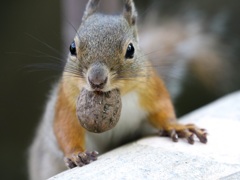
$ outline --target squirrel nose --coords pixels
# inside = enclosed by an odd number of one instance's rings
[[[102,79],[95,78],[97,79],[93,78],[90,78],[89,76],[88,80],[90,84],[93,89],[103,89],[106,83],[107,83],[107,78],[108,80],[107,76],[104,80]]]
[[[105,67],[103,67],[105,66],[100,64],[97,64],[93,65],[90,69],[90,70],[88,74],[88,81],[91,87],[91,88],[96,89],[103,89],[107,83],[108,79],[107,71]]]

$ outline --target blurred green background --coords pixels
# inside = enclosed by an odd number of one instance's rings
[[[27,179],[26,160],[27,162],[27,149],[33,137],[34,132],[42,114],[48,93],[51,88],[52,83],[58,79],[61,68],[52,70],[46,67],[44,71],[39,70],[42,68],[28,67],[31,65],[53,62],[52,56],[62,59],[66,56],[61,52],[66,52],[71,41],[67,44],[62,44],[63,40],[61,26],[62,22],[62,18],[60,1],[55,0],[51,1],[44,1],[28,0],[16,1],[10,0],[1,2],[0,11],[1,24],[0,33],[1,40],[0,45],[0,131],[0,163],[0,179]],[[233,44],[237,57],[239,53],[240,41],[240,24],[237,17],[239,17],[240,2],[236,1],[195,1],[179,0],[171,1],[164,0],[159,1],[161,13],[170,16],[190,2],[194,4],[208,16],[212,16],[218,12],[227,9],[231,14],[227,31],[223,37],[223,41],[231,45]],[[192,81],[196,82],[195,85],[186,83],[186,89],[176,103],[179,115],[184,114],[223,95],[223,93],[216,93],[210,92],[200,85],[194,77],[190,77]],[[142,17],[149,10],[148,8],[154,1],[145,2],[139,0],[136,3]],[[239,89],[239,84],[237,84],[227,92]],[[239,67],[238,57],[235,64]],[[49,44],[52,48],[47,47]]]

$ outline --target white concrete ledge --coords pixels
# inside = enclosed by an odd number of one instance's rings
[[[180,119],[182,123],[194,123],[201,127],[206,128],[209,133],[207,145],[197,142],[193,145],[186,144],[185,140],[181,140],[177,143],[173,143],[169,138],[157,137],[147,137],[114,150],[100,156],[97,161],[81,168],[75,168],[59,174],[51,178],[51,180],[100,179],[148,179],[192,179],[240,179],[240,92],[237,92],[221,99]]]

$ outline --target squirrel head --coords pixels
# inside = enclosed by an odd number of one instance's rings
[[[96,12],[100,0],[89,0],[84,13],[81,24],[74,39],[74,40],[70,46],[70,51],[65,68],[65,72],[68,76],[72,74],[72,75],[80,80],[74,85],[78,87],[83,87],[91,91],[109,91],[113,89],[120,89],[120,91],[124,88],[126,89],[129,84],[134,85],[133,80],[141,76],[142,76],[144,63],[143,55],[140,50],[138,43],[137,30],[136,24],[137,14],[134,4],[132,0],[125,0],[123,13],[120,15],[105,15]],[[126,81],[132,81],[129,83]]]

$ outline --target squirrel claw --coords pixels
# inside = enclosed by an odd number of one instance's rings
[[[72,158],[66,157],[64,159],[65,163],[68,168],[71,169],[77,166],[81,167],[88,164],[93,161],[97,160],[98,152],[96,151],[84,151],[86,152],[81,152],[77,154],[74,154],[70,157]]]
[[[97,160],[97,157],[99,153],[97,151],[93,151],[89,152],[91,151],[86,151],[86,154],[90,157],[91,161],[93,161]]]
[[[207,134],[206,129],[201,129],[197,128],[194,124],[189,124],[187,125],[186,125],[189,131],[196,135],[200,141],[201,142],[205,144],[207,143]]]
[[[64,158],[65,163],[68,168],[71,169],[77,166],[76,165],[70,158]]]
[[[176,127],[174,124],[173,127],[169,128],[169,130],[161,130],[159,133],[160,136],[167,136],[172,138],[173,142],[178,142],[179,137],[182,138],[186,138],[189,144],[194,144],[194,135],[196,135],[200,142],[203,143],[207,143],[207,134],[205,129],[200,129],[193,124],[182,125],[180,124],[176,124]]]
[[[170,130],[169,135],[170,133],[170,136],[174,142],[178,142],[178,135],[175,130]]]

